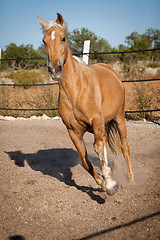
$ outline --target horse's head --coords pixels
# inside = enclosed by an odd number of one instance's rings
[[[61,15],[62,14],[57,13],[57,19],[51,21],[45,22],[42,18],[38,17],[40,23],[43,29],[44,35],[43,40],[44,46],[45,44],[46,53],[48,56],[48,70],[52,78],[52,79],[56,78],[60,79],[62,75],[62,68],[65,62],[67,53],[67,41],[66,37],[67,33],[67,25],[64,21]]]

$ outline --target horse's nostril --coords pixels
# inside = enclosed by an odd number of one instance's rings
[[[56,73],[60,73],[62,70],[62,66],[60,65],[58,66],[57,67],[55,70]]]

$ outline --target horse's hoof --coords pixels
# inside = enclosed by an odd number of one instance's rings
[[[113,195],[117,192],[119,188],[116,182],[115,185],[111,188],[106,188],[106,191],[108,195]]]

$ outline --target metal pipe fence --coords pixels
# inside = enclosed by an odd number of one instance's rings
[[[160,50],[160,48],[156,48],[152,49],[138,50],[128,51],[124,51],[106,52],[99,52],[81,53],[74,53],[74,55],[78,55],[76,56],[88,54],[92,55],[101,54],[126,54],[142,52],[155,51]],[[58,85],[58,82],[54,82],[56,83],[38,84],[9,84],[1,83],[0,86],[20,87],[30,87],[45,86],[54,85]],[[12,108],[4,108],[0,107],[0,110],[15,111],[54,111],[59,109],[57,108],[48,108],[36,109]],[[160,81],[160,79],[156,79],[158,78],[154,79],[150,79],[132,80],[122,80],[123,83],[130,83],[143,82],[147,82]],[[131,113],[140,113],[155,112],[160,111],[160,109],[156,109],[150,110],[150,109],[148,110],[137,110],[125,111],[126,114]],[[41,57],[37,58],[19,58],[5,59],[1,59],[1,61],[5,61],[20,60],[35,60],[46,59],[46,57]],[[55,80],[57,80],[56,78]]]

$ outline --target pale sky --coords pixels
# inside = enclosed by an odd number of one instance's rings
[[[1,31],[0,38],[0,47],[5,49],[5,46],[15,42],[17,45],[24,44],[33,44],[33,46],[36,50],[41,44],[43,35],[36,15],[41,16],[46,21],[56,18],[56,14],[57,12],[61,13],[68,25],[69,32],[76,28],[80,29],[83,27],[89,28],[89,30],[94,32],[97,36],[102,37],[107,40],[112,47],[118,47],[119,44],[125,44],[125,37],[131,34],[131,32],[136,31],[142,34],[149,28],[160,29],[160,0],[97,0],[60,0],[62,1],[54,0],[0,0],[0,7],[1,11],[0,16],[0,27]]]

